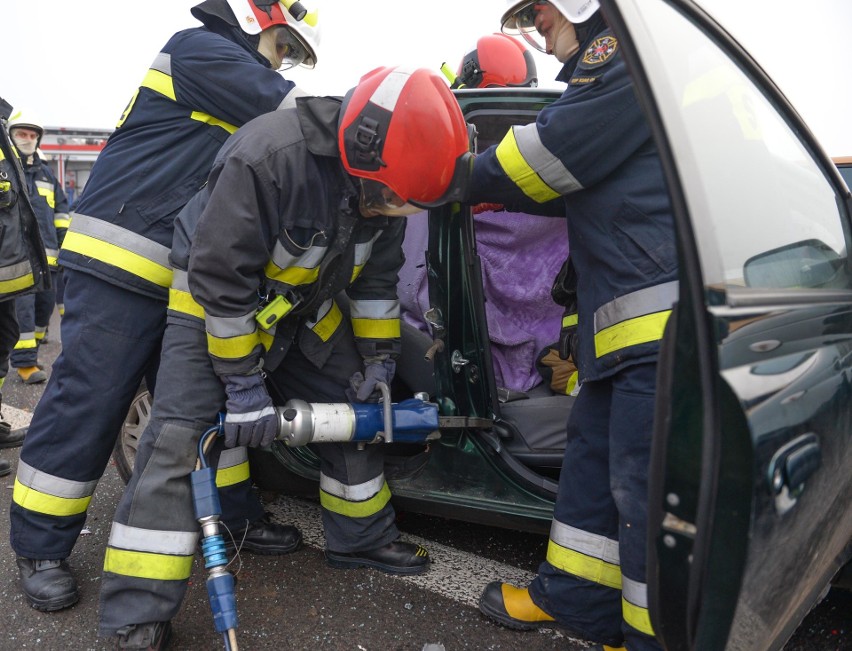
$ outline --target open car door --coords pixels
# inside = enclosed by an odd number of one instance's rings
[[[663,342],[649,504],[649,606],[655,632],[667,649],[780,649],[849,556],[852,524],[852,272],[850,265],[850,196],[836,169],[787,100],[741,47],[690,0],[601,0],[602,7],[617,36],[661,152],[677,220],[681,292]]]

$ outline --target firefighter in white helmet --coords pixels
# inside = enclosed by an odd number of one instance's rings
[[[565,64],[557,79],[568,84],[561,98],[541,111],[535,123],[513,127],[499,144],[476,156],[470,201],[495,201],[507,205],[564,203],[573,272],[564,274],[563,296],[576,298],[576,313],[563,321],[566,345],[559,352],[570,354],[577,365],[582,386],[568,420],[566,446],[546,558],[531,585],[519,587],[500,582],[489,583],[480,600],[480,610],[491,619],[511,628],[526,630],[558,624],[575,635],[608,647],[635,651],[660,651],[649,616],[646,579],[647,487],[656,385],[656,370],[663,330],[678,295],[677,251],[672,210],[657,149],[621,55],[617,36],[609,29],[596,0],[513,1],[503,16],[503,28]]]
[[[367,74],[345,98],[299,98],[296,109],[267,114],[248,123],[228,141],[216,159],[207,185],[178,215],[171,257],[175,270],[156,398],[149,426],[142,435],[133,476],[118,507],[107,547],[101,594],[101,633],[125,636],[140,630],[147,639],[167,639],[190,575],[199,534],[187,478],[194,465],[198,440],[223,410],[226,446],[269,446],[277,433],[277,419],[264,377],[280,405],[290,398],[329,403],[373,400],[379,380],[390,385],[401,345],[397,280],[406,215],[463,197],[471,163],[467,128],[455,98],[437,73],[424,69],[379,68]],[[400,540],[384,470],[382,445],[327,443],[314,446],[321,461],[319,491],[328,563],[335,568],[371,567],[392,574],[419,574],[427,569],[430,557],[423,547]],[[346,291],[350,318],[345,317],[335,298]],[[172,507],[164,514],[161,504],[142,495],[166,498]]]
[[[39,119],[27,111],[17,110],[11,117],[9,123],[9,134],[20,156],[26,178],[30,200],[37,217],[51,272],[51,289],[21,297],[15,300],[20,333],[19,339],[11,356],[11,366],[16,369],[19,378],[26,384],[37,384],[47,380],[47,375],[38,362],[38,350],[44,339],[56,302],[56,288],[58,280],[58,252],[69,223],[68,204],[63,188],[48,163],[40,157],[39,149],[44,133],[44,129]]]
[[[277,71],[284,66],[312,66],[317,62],[318,13],[301,9],[296,17],[287,7],[302,7],[301,3],[260,0],[204,0],[190,11],[203,25],[176,32],[155,57],[96,162],[76,206],[59,257],[66,278],[65,309],[62,326],[63,348],[32,419],[21,453],[11,508],[11,545],[17,556],[22,591],[36,609],[50,611],[72,606],[78,599],[77,584],[66,561],[85,522],[87,506],[107,463],[132,400],[143,379],[153,393],[172,274],[168,258],[175,215],[204,184],[217,151],[231,133],[256,116],[290,106],[302,92]],[[226,524],[243,543],[242,550],[269,555],[289,552],[299,548],[302,536],[296,528],[271,522],[251,487],[245,448],[234,448],[218,459]],[[126,642],[131,649],[138,641],[132,636]]]

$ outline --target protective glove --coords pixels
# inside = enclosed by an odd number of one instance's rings
[[[378,382],[383,382],[389,387],[394,376],[396,364],[394,360],[385,355],[364,358],[364,373],[357,372],[352,375],[349,382],[351,388],[346,391],[347,396],[351,402],[377,402],[381,400],[381,394],[377,386]]]
[[[222,376],[227,396],[226,407],[226,415],[223,426],[226,447],[230,448],[238,446],[261,447],[271,444],[277,432],[277,418],[272,401],[266,389],[262,375],[258,372],[251,375],[236,375]]]

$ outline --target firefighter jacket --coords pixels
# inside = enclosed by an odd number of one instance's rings
[[[576,55],[567,62],[558,78],[568,84],[561,98],[542,110],[533,124],[513,127],[501,142],[475,158],[470,202],[499,201],[511,209],[513,201],[546,203],[560,196],[564,197],[571,255],[577,274],[578,332],[574,357],[582,382],[609,377],[625,366],[655,360],[663,330],[677,296],[677,263],[673,219],[659,157],[620,53],[616,38],[596,16],[601,28],[592,30]]]
[[[59,256],[61,264],[148,296],[167,300],[172,273],[168,263],[174,218],[186,202],[203,186],[216,153],[230,134],[253,117],[292,103],[294,84],[284,79],[247,41],[222,28],[219,33],[201,26],[176,33],[156,57],[97,160],[72,216],[71,224]]]
[[[69,224],[68,203],[64,191],[49,165],[36,154],[25,162],[23,167],[31,203],[36,215],[42,240],[44,244],[48,263],[51,269],[58,269],[57,259],[60,247]]]
[[[337,141],[340,100],[331,98],[299,98],[296,109],[275,112],[257,118],[238,131],[218,154],[206,186],[178,216],[171,261],[176,270],[169,310],[191,314],[193,302],[203,309],[207,334],[209,352],[218,375],[247,374],[262,366],[270,371],[277,368],[293,340],[307,358],[319,368],[325,363],[334,345],[349,335],[342,326],[344,315],[335,297],[344,289],[349,299],[349,318],[360,355],[398,354],[400,345],[400,316],[397,292],[398,272],[404,261],[402,245],[406,218],[362,217],[358,211],[359,189],[342,166]]]
[[[38,223],[27,193],[23,170],[16,150],[8,137],[4,123],[0,127],[0,300],[50,288],[50,276],[44,246],[39,231]]]

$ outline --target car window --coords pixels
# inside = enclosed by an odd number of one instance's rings
[[[673,8],[662,1],[642,3],[642,12],[654,32],[659,68],[643,56],[645,68],[653,71],[652,85],[667,92],[673,102],[660,104],[688,203],[706,286],[712,289],[753,288],[757,289],[814,287],[849,288],[846,263],[848,245],[841,205],[831,184],[802,141],[770,99],[726,53]]]

